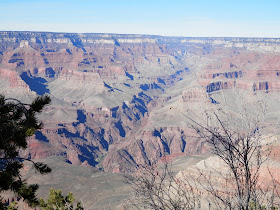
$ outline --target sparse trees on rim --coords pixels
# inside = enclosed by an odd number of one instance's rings
[[[40,173],[45,174],[51,172],[51,169],[45,164],[41,162],[35,162],[28,158],[23,158],[19,156],[19,149],[27,149],[27,137],[32,136],[36,130],[43,128],[43,123],[38,120],[36,115],[41,112],[46,105],[51,101],[50,97],[45,95],[37,97],[31,104],[25,104],[13,98],[6,98],[2,95],[0,95],[0,193],[9,190],[13,192],[17,197],[21,198],[31,206],[40,204],[35,194],[39,184],[34,184],[28,185],[25,180],[23,180],[19,170],[23,167],[23,161],[28,161],[32,162],[34,169]],[[0,201],[0,209],[5,209],[4,204]]]

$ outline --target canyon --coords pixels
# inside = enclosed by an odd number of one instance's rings
[[[280,39],[266,38],[203,38],[169,37],[145,35],[97,34],[83,34],[36,32],[0,32],[0,81],[1,93],[8,97],[12,97],[28,103],[38,95],[50,94],[52,102],[39,117],[44,123],[44,129],[35,133],[34,137],[30,138],[28,150],[22,151],[23,156],[38,159],[61,155],[65,161],[74,165],[90,166],[95,170],[118,173],[131,172],[141,164],[154,164],[166,157],[174,158],[184,156],[206,154],[208,150],[204,140],[194,136],[194,131],[187,125],[190,117],[200,122],[200,117],[207,111],[220,107],[237,116],[241,106],[257,105],[260,100],[268,106],[264,123],[276,123],[280,115],[279,109],[280,69]]]
[[[28,164],[24,169],[24,173],[30,183],[40,183],[39,195],[46,195],[50,187],[59,188],[66,192],[73,191],[76,198],[82,200],[86,208],[95,209],[117,207],[122,210],[122,203],[129,195],[131,189],[122,182],[122,173],[132,173],[139,165],[151,165],[172,162],[174,170],[180,175],[193,172],[194,167],[202,168],[206,165],[220,165],[211,156],[206,140],[198,136],[196,130],[190,125],[194,122],[204,125],[211,122],[211,114],[216,113],[226,122],[229,118],[234,129],[242,129],[242,123],[256,118],[263,126],[263,144],[272,148],[269,158],[272,172],[278,175],[280,162],[278,151],[279,145],[278,123],[280,115],[280,39],[272,38],[221,38],[169,37],[149,35],[55,33],[48,32],[0,32],[0,94],[17,99],[28,104],[38,95],[49,94],[53,101],[39,117],[44,124],[44,128],[28,139],[28,149],[20,152],[22,156],[48,163],[53,169],[53,173],[44,177],[34,174]],[[264,170],[260,176],[264,181],[268,174]]]

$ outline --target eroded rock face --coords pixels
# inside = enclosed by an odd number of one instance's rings
[[[0,32],[0,81],[1,93],[11,97],[15,97],[29,103],[36,95],[51,94],[53,104],[47,108],[41,117],[46,127],[29,140],[29,149],[23,154],[35,158],[43,158],[54,155],[64,156],[70,163],[101,167],[110,172],[124,172],[131,171],[140,164],[153,164],[166,155],[177,156],[203,153],[208,150],[204,141],[192,135],[194,131],[188,127],[186,115],[188,110],[199,114],[225,103],[234,105],[234,96],[242,92],[248,100],[252,101],[255,96],[262,95],[274,100],[279,92],[280,84],[280,43],[278,39],[206,38],[182,38],[136,35],[43,33],[36,32]],[[277,111],[276,102],[271,105],[271,112]],[[230,107],[231,112],[236,112],[235,107]]]

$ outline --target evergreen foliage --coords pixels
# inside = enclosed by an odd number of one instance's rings
[[[49,196],[46,202],[41,197],[40,202],[40,207],[44,210],[58,210],[56,209],[65,210],[74,210],[72,209],[78,210],[82,210],[84,209],[79,201],[74,209],[74,201],[75,199],[71,191],[67,196],[63,196],[62,193],[62,191],[58,189],[50,189]]]
[[[40,129],[44,126],[38,119],[36,115],[42,112],[43,108],[51,101],[50,97],[45,95],[37,97],[31,104],[25,104],[16,99],[10,98],[6,98],[2,95],[0,95],[0,193],[9,190],[13,192],[17,196],[21,198],[31,206],[38,205],[39,203],[35,193],[38,188],[37,184],[28,185],[21,177],[20,170],[23,166],[23,161],[31,161],[36,171],[42,174],[51,173],[51,169],[46,164],[39,162],[35,162],[30,159],[20,157],[19,150],[27,148],[27,137],[32,136],[36,130]],[[4,209],[5,207],[2,200],[0,203],[0,209]]]

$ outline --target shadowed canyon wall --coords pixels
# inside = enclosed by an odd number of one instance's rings
[[[198,114],[224,103],[231,112],[237,112],[236,97],[242,93],[252,104],[259,97],[277,100],[280,87],[280,39],[242,38],[189,38],[140,35],[50,33],[41,32],[0,32],[0,80],[1,94],[29,102],[37,95],[48,94],[52,97],[52,103],[40,117],[45,124],[45,129],[36,132],[35,136],[29,140],[29,148],[22,154],[34,158],[44,158],[52,155],[65,157],[70,164],[87,165],[110,172],[130,172],[139,164],[153,164],[165,156],[177,156],[204,153],[208,150],[204,141],[192,135],[194,131],[187,126],[186,116],[188,109]],[[273,102],[270,111],[278,116],[277,102]]]

